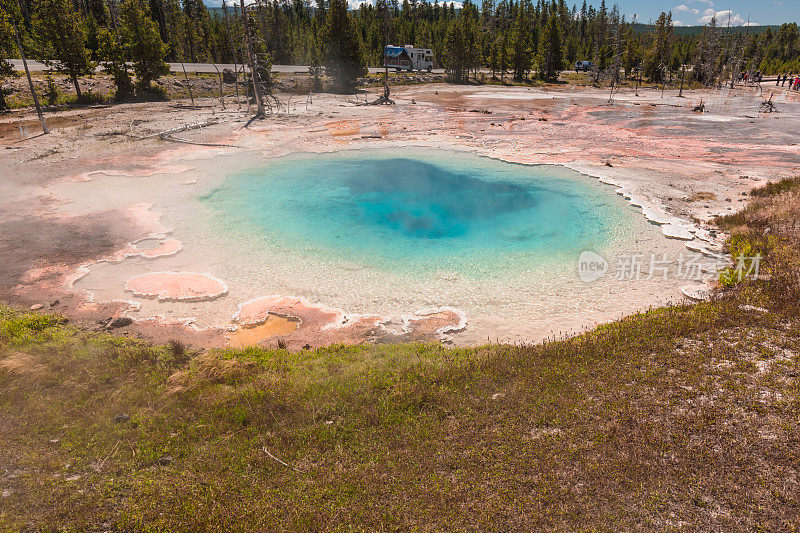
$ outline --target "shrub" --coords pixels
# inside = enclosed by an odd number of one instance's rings
[[[753,201],[747,208],[736,214],[718,218],[716,222],[720,227],[731,231],[728,247],[729,252],[738,263],[739,256],[752,257],[760,255],[759,276],[765,274],[768,280],[765,286],[774,302],[788,309],[800,309],[800,236],[797,231],[800,224],[800,178],[790,178],[766,185],[752,191]],[[720,283],[726,287],[736,286],[741,280],[735,267],[721,272]]]
[[[52,106],[56,105],[58,99],[59,93],[56,85],[52,77],[48,76],[46,80],[47,91],[43,94],[48,106]]]
[[[12,316],[0,321],[0,338],[11,340],[15,339],[28,337],[35,333],[37,333],[61,323],[62,319],[49,315],[42,315],[29,313],[20,315]]]

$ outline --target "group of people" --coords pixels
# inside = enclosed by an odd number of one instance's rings
[[[760,70],[753,73],[745,71],[740,74],[740,80],[745,82],[746,85],[748,81],[749,82],[756,83],[761,83],[763,76],[762,72]]]
[[[785,86],[786,82],[790,82],[788,86],[790,90],[800,90],[800,75],[796,75],[792,72],[787,73],[789,74],[778,75],[777,80],[776,86]]]

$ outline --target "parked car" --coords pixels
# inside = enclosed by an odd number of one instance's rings
[[[576,61],[574,68],[576,73],[581,71],[588,72],[594,69],[594,63],[590,61]]]

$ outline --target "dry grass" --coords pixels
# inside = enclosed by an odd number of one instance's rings
[[[170,350],[123,339],[86,333],[55,323],[40,331],[5,336],[1,368],[24,369],[0,374],[0,490],[4,495],[0,523],[6,529],[216,530],[455,529],[670,529],[677,528],[790,530],[797,527],[800,455],[798,385],[800,324],[790,317],[742,309],[740,300],[727,299],[691,307],[668,308],[629,318],[569,340],[528,347],[492,346],[471,350],[450,350],[437,345],[341,347],[299,352],[255,350],[206,352],[177,367]],[[4,312],[3,323],[25,321],[27,316]]]
[[[715,302],[659,309],[615,322],[574,338],[538,345],[450,349],[437,345],[341,346],[299,351],[249,349],[193,353],[175,343],[163,347],[74,329],[50,317],[0,310],[0,529],[138,531],[193,530],[678,530],[798,531],[800,511],[800,322],[792,308],[783,307],[771,281],[742,284]],[[784,214],[785,189],[737,221],[746,223],[768,213]],[[773,274],[786,266],[770,262]]]
[[[687,203],[688,202],[705,201],[712,200],[716,199],[716,195],[714,193],[705,191],[699,191],[692,194],[686,198]]]
[[[764,257],[762,263],[763,274],[770,278],[766,286],[769,300],[781,307],[796,312],[800,311],[800,177],[772,183],[752,191],[753,201],[743,210],[733,215],[719,218],[717,222],[720,226],[731,231],[729,246],[730,252],[735,256],[740,254],[747,255],[759,254]]]

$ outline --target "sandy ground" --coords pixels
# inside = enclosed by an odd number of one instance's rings
[[[60,312],[81,323],[112,328],[155,341],[177,339],[199,346],[239,345],[281,337],[289,346],[441,337],[462,327],[463,318],[455,310],[433,309],[426,315],[406,316],[401,324],[390,324],[369,316],[354,317],[304,301],[248,302],[254,330],[229,331],[225,327],[197,328],[185,322],[113,320],[126,316],[127,302],[94,302],[71,286],[95,262],[180,253],[180,244],[169,240],[169,231],[145,205],[110,205],[107,210],[71,215],[50,186],[68,180],[104,180],[103,169],[134,176],[181,171],[185,159],[226,154],[245,148],[276,156],[304,150],[321,151],[362,148],[416,146],[464,150],[513,162],[561,164],[613,184],[667,234],[684,235],[696,249],[718,250],[721,236],[706,231],[704,224],[714,216],[742,208],[752,187],[796,174],[800,165],[800,97],[783,91],[774,97],[779,113],[760,114],[758,89],[687,92],[683,98],[653,90],[621,92],[608,103],[608,92],[568,86],[549,89],[509,87],[467,87],[436,84],[395,90],[396,106],[365,106],[376,94],[355,96],[315,95],[311,104],[305,96],[279,96],[283,108],[266,119],[246,125],[249,116],[229,99],[224,111],[216,100],[202,100],[197,110],[176,102],[135,104],[77,109],[46,116],[53,133],[41,136],[35,115],[19,112],[0,117],[0,169],[0,299],[11,304]],[[173,137],[201,144],[186,144],[147,136],[153,133],[203,122],[206,127],[175,133]],[[157,293],[182,299],[181,287],[166,286],[161,279]],[[134,244],[146,238],[159,239],[148,249]],[[702,99],[708,112],[691,111]]]

